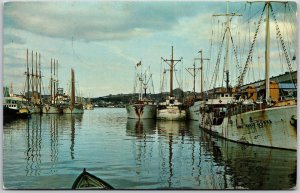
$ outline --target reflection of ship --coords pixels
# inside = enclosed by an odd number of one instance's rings
[[[80,114],[84,113],[83,107],[82,103],[79,103],[75,101],[75,82],[74,71],[75,70],[71,69],[71,94],[69,104],[64,105],[63,112],[63,113],[68,114]]]
[[[253,189],[251,190],[266,189],[281,190],[294,188],[296,184],[297,153],[293,151],[289,151],[255,146],[249,146],[228,141],[221,139],[213,139],[206,138],[211,142],[213,141],[213,148],[205,150],[212,152],[215,157],[215,159],[220,165],[225,163],[227,175],[231,175],[232,188],[237,189]]]
[[[165,101],[159,103],[157,111],[157,119],[164,120],[184,120],[186,117],[186,112],[183,107],[181,102],[178,101],[173,95],[173,71],[175,70],[175,66],[177,63],[174,64],[174,62],[178,62],[182,60],[174,60],[173,57],[173,45],[172,47],[172,51],[171,60],[164,60],[170,67],[170,91],[169,95]],[[168,63],[166,62],[170,62],[170,64]]]
[[[136,74],[135,86],[134,91],[138,85],[139,89],[139,96],[138,100],[134,101],[132,104],[126,105],[127,114],[128,118],[139,119],[151,119],[156,117],[156,106],[153,101],[149,97],[150,95],[147,96],[147,89],[149,85],[149,81],[151,80],[152,82],[152,74],[150,74],[148,78],[147,75],[147,70],[143,73],[141,69],[141,72]],[[142,69],[142,65],[141,60],[136,66],[136,68],[138,68]],[[153,81],[152,84],[153,86]]]
[[[153,135],[155,132],[155,120],[151,119],[127,119],[126,130],[126,135],[130,136],[139,137],[144,137],[144,135]]]
[[[263,13],[266,9],[266,23],[265,68],[265,80],[263,85],[260,85],[260,91],[258,94],[255,87],[251,89],[251,86],[247,87],[227,104],[221,104],[223,100],[220,100],[220,103],[216,103],[212,100],[208,100],[205,108],[200,109],[200,120],[199,120],[201,127],[212,133],[233,141],[249,144],[272,147],[297,150],[297,100],[281,100],[278,83],[270,81],[269,73],[270,69],[270,31],[269,25],[270,9],[274,18],[275,16],[270,2],[266,2],[257,28],[257,32],[263,17]],[[252,57],[252,51],[253,47],[251,47],[250,52],[245,66],[243,72],[239,78],[239,84],[238,86],[240,89],[249,63],[248,59]],[[292,72],[291,65],[287,51],[284,48],[284,53],[291,74]],[[283,48],[285,47],[278,25],[277,24],[276,30],[281,39],[281,43]],[[252,45],[255,43],[257,33],[256,32]],[[261,99],[257,98],[259,94],[262,98]],[[227,93],[229,90],[227,85],[227,87]]]

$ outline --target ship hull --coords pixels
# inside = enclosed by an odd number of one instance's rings
[[[187,109],[187,118],[190,120],[194,120],[199,121],[200,113],[200,107],[203,106],[201,105],[205,103],[205,101],[196,101],[194,104]]]
[[[248,144],[270,147],[294,150],[298,149],[297,148],[297,105],[288,106],[268,108],[261,110],[252,111],[230,116],[226,116],[223,120],[215,120],[212,113],[206,113],[200,114],[200,120],[199,118],[200,127],[211,133],[230,140],[237,142]]]
[[[63,108],[63,113],[66,114],[83,114],[84,112],[84,110],[82,106],[76,106],[72,107],[71,106]]]
[[[61,108],[57,106],[46,104],[45,104],[42,111],[44,115],[45,114],[59,114],[63,113],[62,108]]]
[[[39,114],[43,112],[43,110],[41,106],[31,106],[30,108],[30,112],[33,114]]]
[[[128,105],[126,106],[127,114],[128,118],[135,119],[154,119],[156,116],[156,105],[152,105],[143,104],[139,105]]]
[[[178,108],[178,106],[166,106],[165,108],[159,109],[157,111],[157,119],[162,120],[185,120],[186,118],[186,111],[182,109]]]

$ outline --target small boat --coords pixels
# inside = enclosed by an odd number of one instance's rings
[[[114,189],[113,187],[106,182],[95,176],[87,172],[85,168],[84,167],[83,171],[77,178],[73,184],[72,187],[73,190],[78,189]]]

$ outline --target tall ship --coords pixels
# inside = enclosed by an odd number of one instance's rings
[[[244,77],[248,67],[256,38],[258,29],[256,31],[245,66],[240,76],[236,89],[226,90],[225,94],[220,94],[218,98],[208,99],[205,104],[200,109],[200,116],[199,120],[200,126],[207,131],[218,136],[237,142],[254,145],[278,148],[293,150],[297,150],[297,102],[295,98],[284,98],[280,93],[279,83],[276,81],[270,81],[270,24],[269,20],[270,16],[270,9],[275,22],[277,35],[279,36],[280,41],[285,58],[289,68],[289,74],[291,75],[293,71],[291,66],[291,62],[282,37],[272,6],[270,2],[266,2],[257,26],[259,27],[263,18],[264,11],[266,12],[266,16],[265,64],[265,79],[258,84],[246,85],[242,86]],[[296,90],[295,80],[291,79],[292,84]]]
[[[24,94],[28,101],[27,106],[31,113],[35,114],[39,114],[42,113],[42,91],[41,93],[42,87],[42,80],[41,69],[41,65],[40,61],[41,56],[39,53],[39,63],[38,60],[37,53],[36,51],[35,58],[35,73],[34,70],[34,57],[33,50],[31,55],[32,60],[31,73],[29,69],[28,56],[28,48],[27,51],[27,57],[26,55],[27,61],[27,68],[25,74],[26,78],[25,85],[25,89]]]
[[[174,60],[173,53],[173,47],[172,45],[171,56],[171,60],[165,59],[162,60],[167,63],[169,65],[170,69],[170,91],[169,96],[167,96],[165,101],[159,103],[157,111],[157,119],[164,120],[185,120],[186,118],[186,110],[185,110],[183,105],[173,94],[173,74],[175,69],[175,65],[182,59],[176,60]]]
[[[43,106],[43,110],[42,110],[44,114],[59,114],[63,113],[63,109],[61,105],[59,104],[58,99],[58,61],[54,59],[51,58],[51,69],[50,86],[50,97],[45,101]]]
[[[74,99],[76,99],[75,94],[75,80],[74,71],[75,70],[71,69],[71,90],[70,99],[67,103],[63,104],[63,113],[66,114],[80,114],[84,113],[83,104],[80,102],[78,102]]]
[[[136,69],[141,68],[140,72],[137,71],[135,80],[134,93],[136,93],[136,88],[138,88],[139,92],[138,100],[134,100],[131,104],[127,105],[126,106],[127,114],[128,118],[135,119],[152,119],[156,118],[156,114],[157,106],[155,102],[151,99],[150,94],[147,94],[147,90],[149,87],[150,80],[153,86],[152,78],[152,74],[147,70],[144,72],[142,72],[142,65],[141,61],[136,65]]]

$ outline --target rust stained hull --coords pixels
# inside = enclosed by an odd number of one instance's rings
[[[157,109],[156,105],[140,104],[133,104],[131,105],[127,105],[126,107],[128,118],[137,119],[152,119],[156,118],[156,109]]]
[[[297,105],[269,108],[262,110],[252,111],[228,117],[225,117],[220,125],[213,124],[213,118],[212,113],[207,113],[203,112],[200,116],[199,121],[201,127],[206,130],[221,137],[237,142],[255,145],[278,148],[294,150],[297,150],[297,128],[296,124],[297,110]]]

